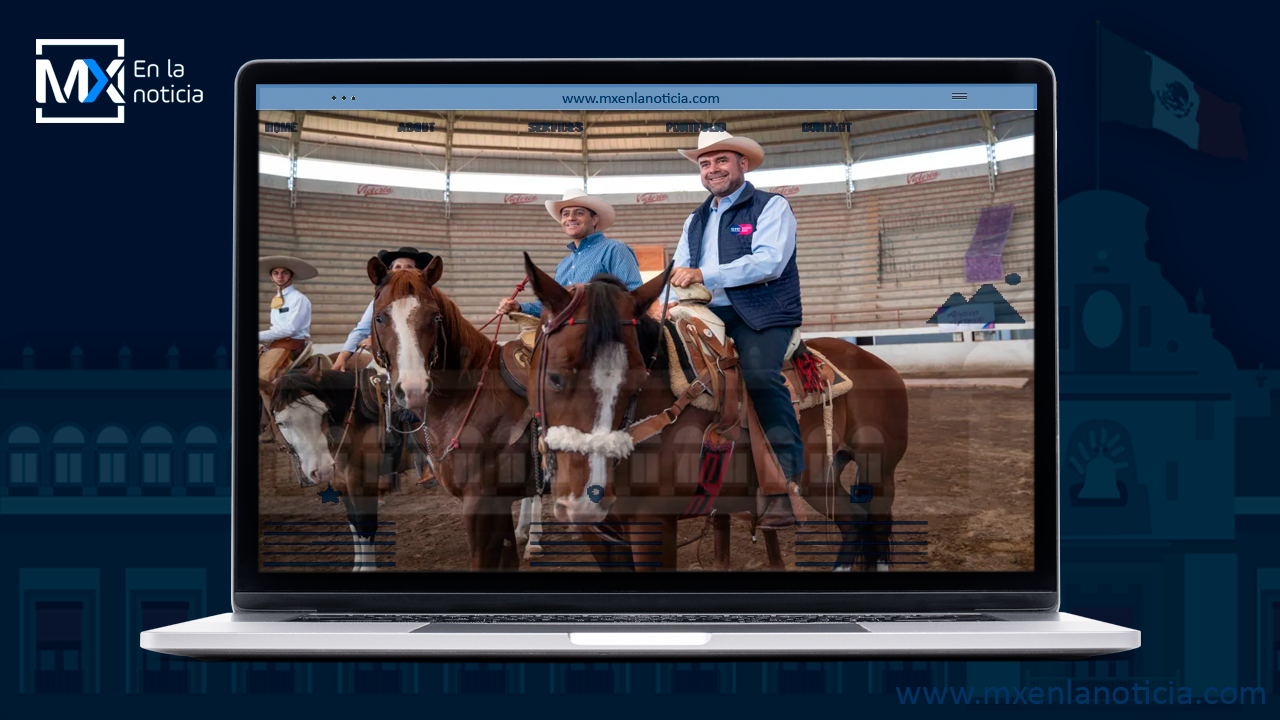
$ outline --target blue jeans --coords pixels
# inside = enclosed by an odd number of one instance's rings
[[[731,306],[717,306],[709,308],[725,322],[727,335],[733,340],[738,350],[741,370],[751,402],[756,411],[762,428],[778,459],[785,477],[791,478],[805,471],[804,448],[790,394],[781,375],[783,357],[795,327],[775,327],[757,331],[748,326]]]

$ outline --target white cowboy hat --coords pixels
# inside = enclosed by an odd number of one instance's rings
[[[288,268],[293,274],[293,281],[305,281],[319,276],[318,270],[311,264],[297,257],[280,255],[282,256],[268,256],[259,258],[259,266],[261,279],[270,280],[272,269],[278,267]]]
[[[757,168],[763,161],[765,152],[761,145],[752,139],[744,137],[735,137],[724,131],[705,131],[698,134],[698,148],[687,150],[683,149],[677,150],[680,154],[696,164],[700,156],[709,152],[724,151],[731,151],[736,152],[747,158],[748,164],[747,171],[751,171]]]
[[[601,198],[588,195],[582,190],[571,188],[566,190],[561,201],[547,200],[545,206],[549,214],[558,222],[560,221],[560,210],[566,207],[584,207],[596,213],[597,218],[596,231],[602,231],[611,226],[615,219],[615,211],[611,204]]]

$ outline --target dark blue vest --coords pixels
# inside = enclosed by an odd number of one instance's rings
[[[778,279],[724,289],[733,307],[748,326],[757,331],[772,327],[794,327],[802,324],[802,307],[796,260],[797,246]],[[726,264],[751,253],[753,234],[733,234],[730,229],[734,226],[750,225],[758,229],[758,220],[765,207],[775,194],[756,190],[748,181],[734,205],[721,214],[718,241],[720,264]],[[709,216],[712,197],[707,199],[692,215],[687,234],[689,245],[690,262],[696,266],[700,262],[705,224]]]

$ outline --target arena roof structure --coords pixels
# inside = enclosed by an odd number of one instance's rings
[[[689,165],[674,150],[694,146],[697,131],[670,132],[667,123],[723,123],[732,134],[749,136],[762,144],[768,153],[767,169],[836,165],[951,148],[995,143],[1033,134],[1034,111],[838,111],[706,111],[683,113],[668,111],[433,111],[260,111],[262,123],[297,123],[297,133],[271,134],[259,127],[261,152],[335,161],[430,170],[447,174],[460,172],[566,176],[588,178],[599,176],[689,174]],[[529,133],[529,123],[582,123],[581,133]],[[848,123],[847,132],[807,132],[805,123]],[[436,123],[430,132],[401,132],[403,124]]]
[[[312,336],[328,350],[338,346],[369,303],[366,260],[380,248],[411,245],[448,258],[443,288],[473,324],[482,325],[525,274],[520,258],[527,251],[540,266],[553,267],[565,256],[565,237],[543,208],[543,200],[558,199],[566,188],[581,187],[613,204],[619,216],[609,236],[629,244],[641,259],[641,277],[658,272],[672,256],[684,219],[706,196],[694,166],[675,151],[696,146],[698,127],[668,128],[668,123],[723,123],[732,134],[750,137],[765,146],[766,162],[746,178],[765,190],[786,196],[798,221],[806,335],[854,337],[905,367],[989,356],[997,364],[1012,352],[1020,363],[1029,340],[984,344],[975,355],[968,333],[949,333],[926,323],[944,300],[958,292],[968,298],[998,275],[1017,279],[1001,291],[1027,321],[1002,334],[1032,330],[1034,111],[707,111],[674,117],[671,112],[599,111],[570,113],[550,111],[263,111],[259,112],[259,229],[263,252],[303,255],[320,269],[322,277],[305,285],[313,304]],[[978,280],[965,269],[984,214],[1003,208],[1006,218],[998,272]],[[530,132],[530,124],[569,124],[570,132]],[[914,344],[924,336],[965,342]],[[263,324],[271,290],[263,286]]]

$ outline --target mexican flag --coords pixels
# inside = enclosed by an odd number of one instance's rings
[[[1140,127],[1158,129],[1176,137],[1192,148],[1217,156],[1248,158],[1239,117],[1241,106],[1225,102],[1204,88],[1192,82],[1177,68],[1102,28],[1100,32],[1101,120],[1113,120]]]

